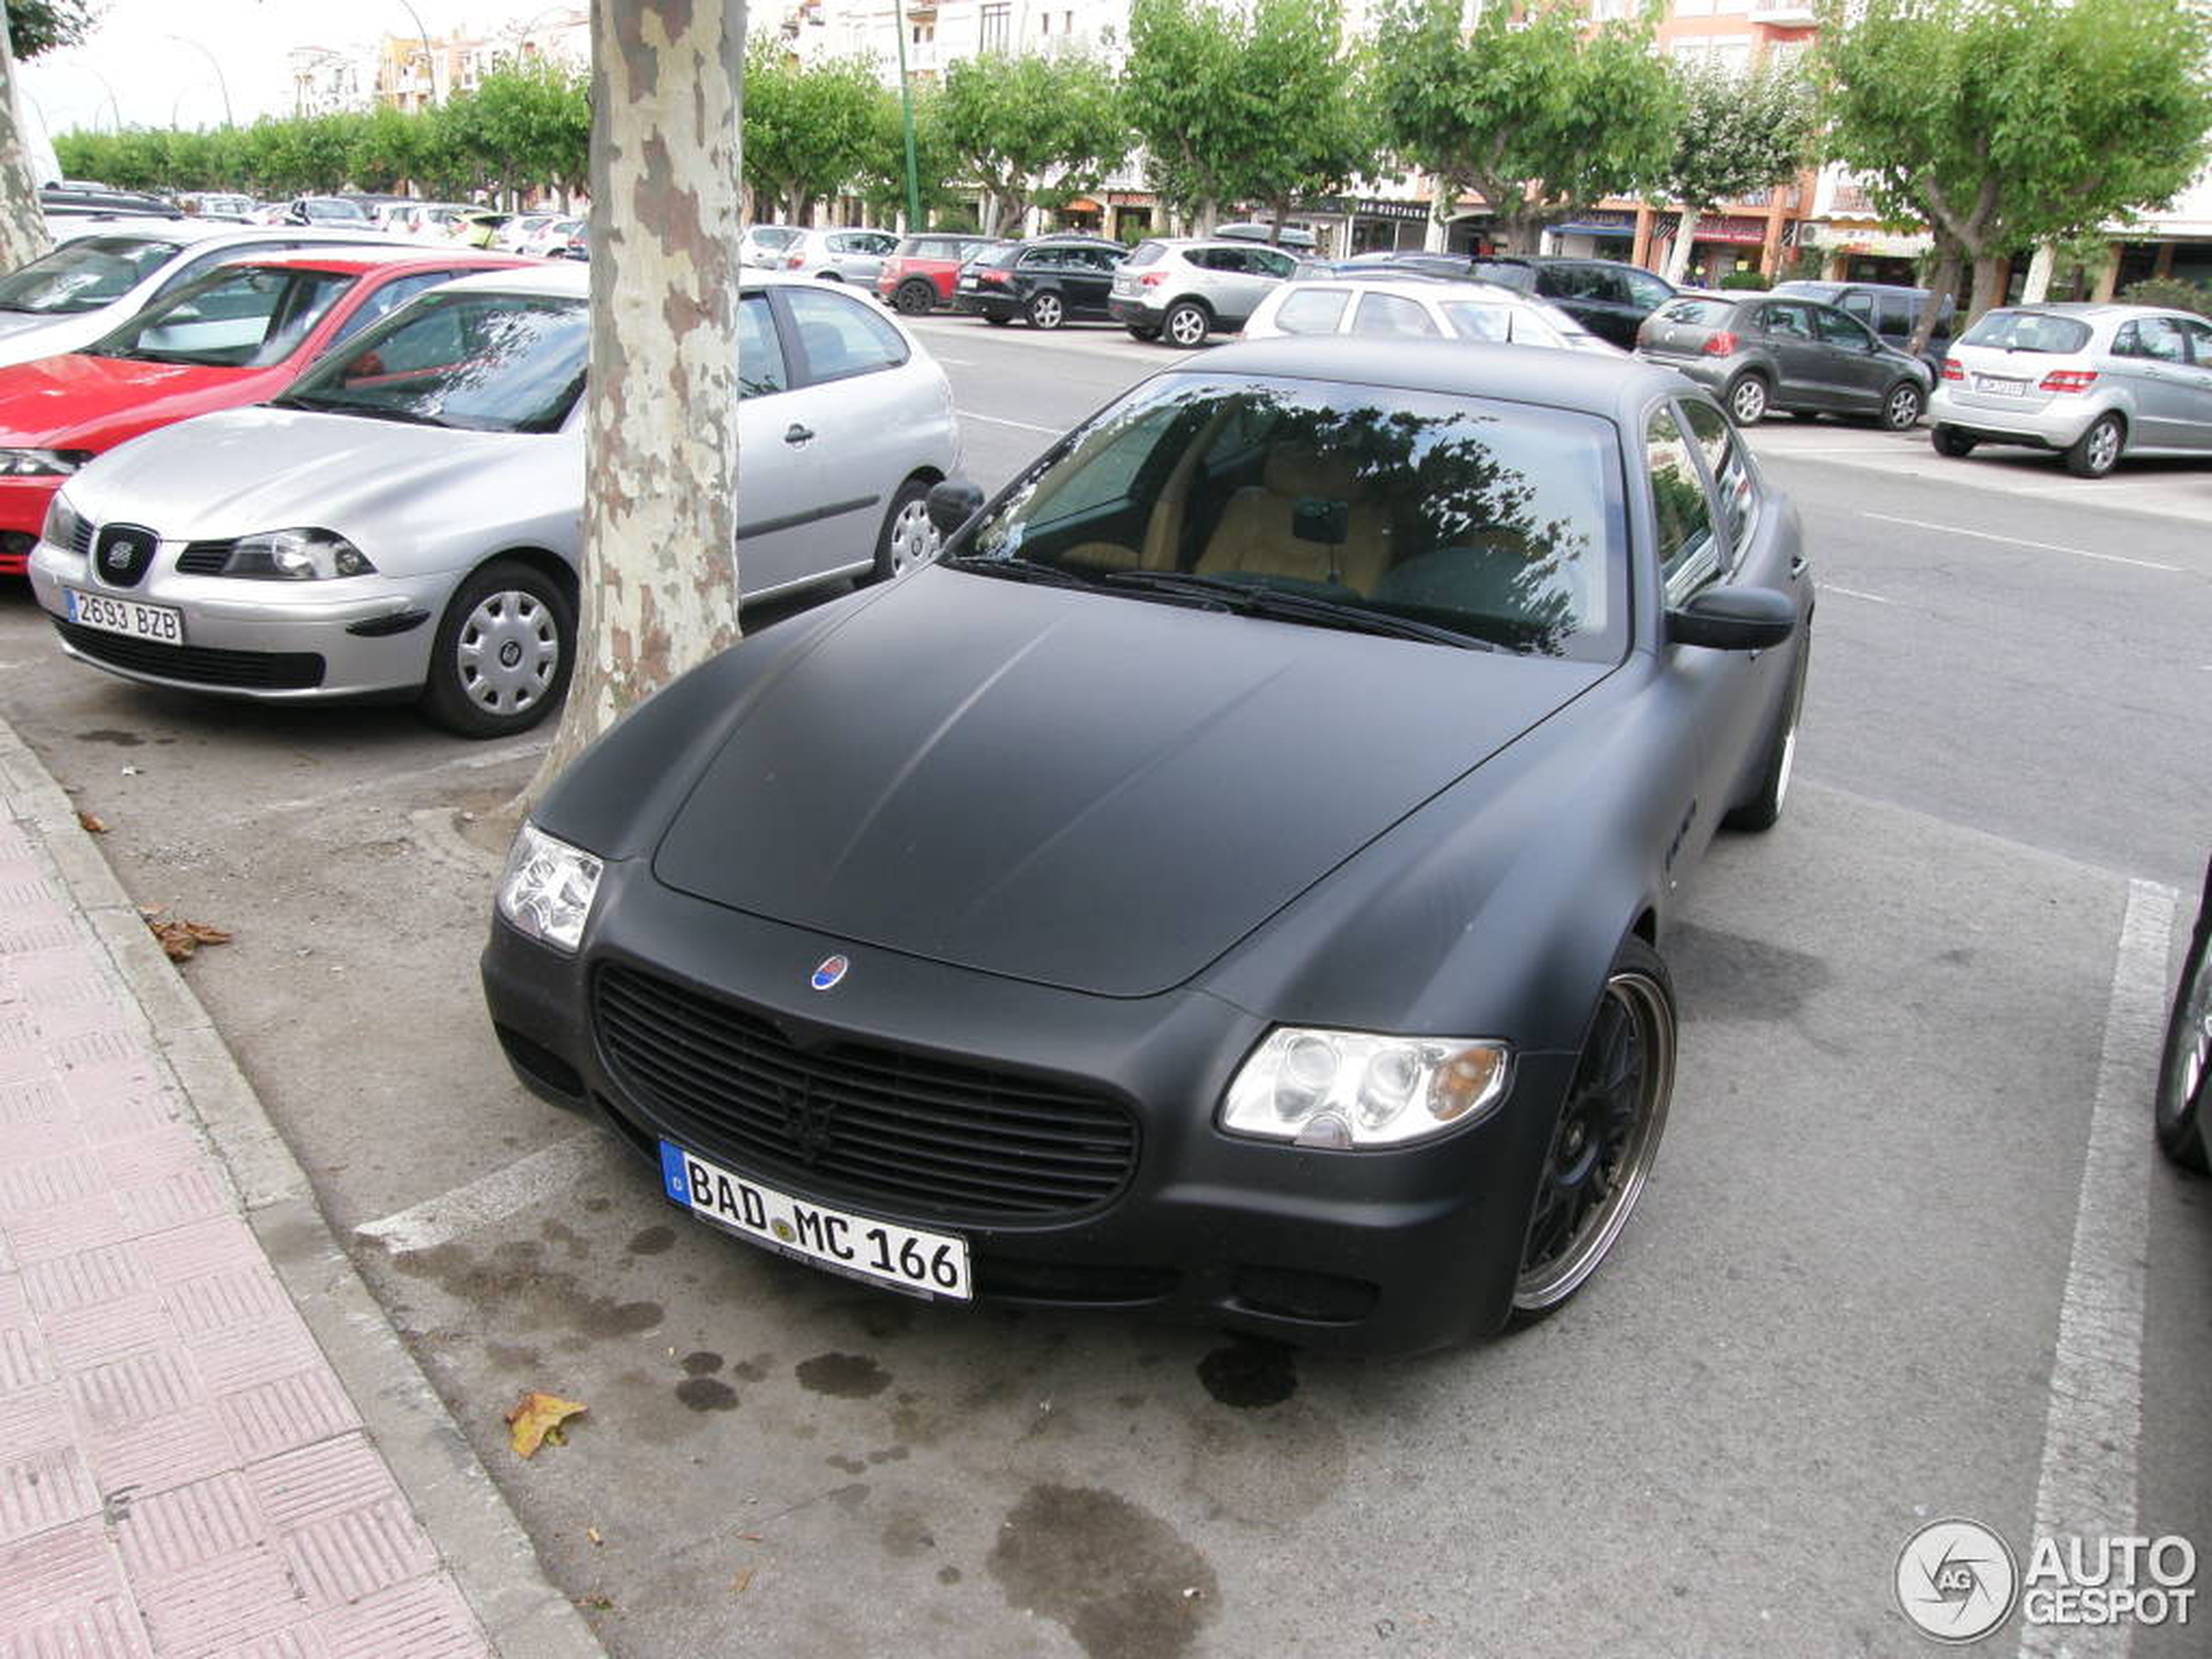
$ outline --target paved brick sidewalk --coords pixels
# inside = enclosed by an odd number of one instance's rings
[[[190,1060],[158,1032],[159,994],[198,1015],[197,1001],[153,976],[171,974],[108,875],[72,822],[58,824],[63,799],[3,725],[0,731],[0,1654],[7,1659],[203,1655],[333,1659],[490,1655],[495,1650],[270,1258],[238,1188],[271,1185],[269,1168],[297,1172],[253,1105],[250,1123],[229,1125],[226,1163],[194,1109]],[[501,1645],[514,1656],[571,1650],[573,1614],[535,1571],[502,1574],[496,1560],[483,1577],[535,1581]],[[369,1303],[347,1269],[299,1250],[316,1283],[357,1298],[343,1316],[358,1325]],[[450,1471],[425,1487],[480,1534],[476,1512],[453,1508]],[[371,1389],[379,1399],[403,1391],[388,1367]],[[495,1544],[527,1554],[513,1527]],[[72,889],[105,883],[98,906]],[[469,1458],[482,1501],[497,1503]]]

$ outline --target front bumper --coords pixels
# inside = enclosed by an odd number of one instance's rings
[[[1941,381],[1929,397],[1928,419],[1932,424],[1950,427],[1979,440],[2013,442],[2061,451],[2075,443],[2097,417],[2112,407],[2110,402],[2044,394],[2041,403],[2023,407],[2024,400],[1958,389],[1958,381]]]
[[[902,956],[723,908],[666,889],[637,861],[608,864],[580,955],[561,957],[495,919],[481,968],[494,1028],[519,1078],[548,1101],[601,1120],[656,1164],[660,1136],[799,1198],[968,1239],[980,1300],[1061,1307],[1108,1307],[1225,1327],[1318,1348],[1383,1353],[1429,1350],[1496,1330],[1508,1313],[1534,1179],[1574,1062],[1571,1055],[1520,1055],[1508,1098],[1481,1123],[1414,1148],[1345,1153],[1307,1150],[1223,1133],[1214,1114],[1225,1084],[1270,1022],[1199,990],[1131,1000],[1083,995]],[[1068,1086],[1124,1104],[1135,1120],[1136,1152],[1117,1194],[1077,1211],[1011,1218],[954,1204],[893,1204],[817,1175],[806,1161],[714,1141],[651,1082],[627,1075],[596,1022],[593,977],[612,965],[651,973],[674,988],[670,1004],[697,995],[765,1020],[813,1053],[857,1044]],[[833,994],[809,989],[813,967],[840,950],[854,965]]]
[[[1162,326],[1165,311],[1142,300],[1116,296],[1109,298],[1108,311],[1114,320],[1125,326],[1157,329]]]
[[[26,574],[31,551],[37,542],[51,502],[66,479],[61,475],[45,476],[14,476],[0,478],[0,576]]]
[[[118,588],[95,577],[90,558],[41,540],[31,553],[29,572],[34,596],[53,619],[69,655],[125,678],[180,689],[275,702],[371,697],[412,691],[426,678],[431,638],[459,572],[403,578],[377,575],[299,584],[183,574],[174,569],[183,543],[163,542],[144,578],[136,586]],[[181,648],[99,633],[69,623],[65,587],[182,611],[185,643]]]

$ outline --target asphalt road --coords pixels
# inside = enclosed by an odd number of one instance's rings
[[[2077,489],[2046,461],[1938,462],[1921,441],[1824,423],[1763,428],[1757,448],[1800,505],[1822,586],[1817,654],[1791,813],[1773,833],[1720,842],[1670,953],[1685,1020],[1675,1109],[1655,1183],[1613,1263],[1570,1311],[1521,1337],[1407,1364],[1321,1362],[1123,1320],[955,1314],[848,1287],[688,1225],[609,1142],[522,1095],[484,1030],[473,981],[491,863],[449,830],[455,810],[489,811],[529,779],[536,742],[475,749],[430,732],[403,711],[269,711],[149,693],[64,662],[26,597],[0,595],[0,690],[10,719],[111,832],[102,843],[135,896],[238,931],[186,969],[312,1176],[374,1285],[509,1494],[553,1571],[621,1655],[935,1656],[1929,1654],[1891,1598],[1897,1549],[1924,1520],[1966,1514],[2027,1545],[2038,1507],[2212,1547],[2212,1460],[2201,1425],[2212,1355],[2212,1184],[2181,1182],[2147,1153],[2143,1008],[2166,985],[2209,845],[2212,469],[2151,468]],[[1091,329],[1051,338],[947,319],[922,326],[954,380],[973,474],[988,487],[1139,375],[1192,360]],[[526,1386],[590,1402],[572,1443],[522,1466],[504,1453],[499,1413]],[[2059,1335],[2066,1308],[2118,1336],[2087,1361]],[[2139,1656],[2203,1652],[2198,1626],[2138,1635]]]

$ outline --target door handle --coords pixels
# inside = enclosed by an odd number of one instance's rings
[[[812,441],[815,435],[812,429],[800,423],[794,422],[788,427],[784,435],[784,442],[797,448]]]
[[[1792,556],[1789,569],[1790,580],[1795,581],[1801,579],[1808,566],[1808,561],[1803,555]]]

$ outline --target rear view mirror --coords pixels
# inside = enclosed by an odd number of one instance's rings
[[[1702,590],[1682,606],[1665,614],[1667,641],[1722,650],[1756,651],[1782,644],[1792,636],[1797,620],[1795,603],[1780,592],[1766,588],[1715,586]]]
[[[944,480],[932,486],[926,499],[929,521],[941,537],[949,538],[981,509],[985,498],[980,488],[964,477]]]

